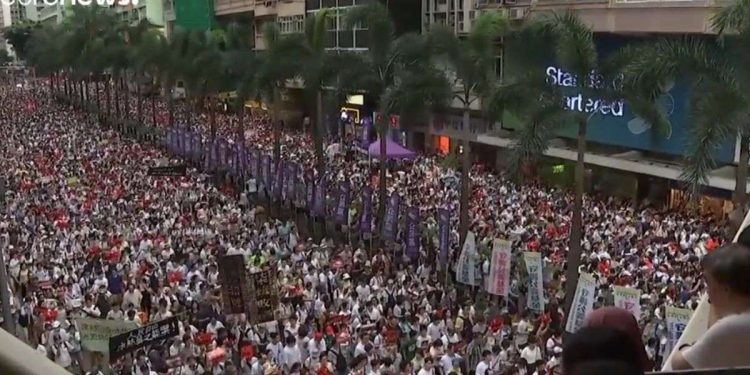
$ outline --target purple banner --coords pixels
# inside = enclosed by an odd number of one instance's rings
[[[259,168],[258,166],[260,162],[259,153],[255,150],[251,150],[248,154],[248,159],[249,171],[252,177],[256,179],[260,178],[259,177]]]
[[[176,135],[178,144],[177,153],[180,157],[185,155],[185,151],[187,148],[185,136],[185,131],[180,129],[181,130],[178,130]]]
[[[209,160],[208,167],[209,165],[209,170],[214,170],[218,167],[219,163],[219,143],[214,139],[211,144],[211,150],[209,154]]]
[[[283,161],[279,161],[279,164],[276,165],[274,176],[275,176],[273,183],[273,198],[278,201],[282,195],[282,189],[284,177],[284,166]]]
[[[400,197],[397,192],[393,192],[389,198],[386,206],[382,229],[382,238],[387,241],[391,241],[395,240],[398,229]]]
[[[320,217],[325,217],[326,211],[325,213],[326,207],[326,198],[325,181],[322,177],[318,182],[315,187],[314,210],[315,214]]]
[[[262,167],[261,171],[263,184],[264,184],[267,191],[271,191],[271,183],[270,156],[266,155],[263,155],[262,160]]]
[[[350,193],[350,185],[348,181],[343,181],[339,186],[339,192],[337,204],[334,218],[336,223],[340,225],[348,225],[348,217]]]
[[[239,146],[235,144],[231,144],[228,150],[229,158],[229,166],[230,166],[229,170],[231,175],[235,176],[239,175],[240,168],[239,156],[240,154],[238,150]]]
[[[289,182],[289,174],[290,162],[281,162],[281,168],[279,168],[283,170],[283,177],[281,180],[280,194],[283,201],[286,201],[288,196]]]
[[[363,119],[362,124],[362,146],[364,149],[368,149],[371,142],[370,141],[370,136],[372,125],[372,119],[368,116]]]
[[[307,207],[311,212],[309,213],[313,214],[312,209],[314,208],[315,194],[315,187],[314,178],[310,174],[307,179],[306,192],[306,199]]]
[[[187,132],[183,131],[180,135],[182,145],[181,156],[186,158],[188,154],[189,156],[190,144],[190,140],[189,135]]]
[[[176,144],[177,142],[176,137],[176,133],[174,130],[170,130],[167,134],[166,141],[166,145],[168,150],[172,153],[174,153],[177,147]]]
[[[439,243],[439,256],[440,260],[444,265],[447,261],[448,253],[449,252],[450,232],[450,210],[443,208],[438,209]]]
[[[420,218],[419,207],[413,206],[407,210],[406,227],[406,251],[411,260],[416,260],[419,256],[420,243],[419,230],[418,230]]]
[[[180,134],[180,129],[175,129],[174,134],[174,148],[173,152],[178,155],[180,154],[181,143]]]
[[[297,192],[297,165],[291,162],[287,164],[287,172],[286,177],[287,187],[285,188],[287,199],[293,203],[297,201],[296,190]]]
[[[369,234],[371,233],[372,211],[373,210],[372,203],[372,195],[373,191],[368,185],[362,189],[362,213],[360,217],[360,232]]]
[[[203,140],[203,137],[199,134],[195,133],[195,140],[197,143],[197,148],[196,159],[195,157],[196,162],[201,161],[204,156],[206,152]]]
[[[228,154],[228,144],[226,140],[222,138],[219,142],[219,168],[221,169],[225,169],[227,168],[229,163]]]

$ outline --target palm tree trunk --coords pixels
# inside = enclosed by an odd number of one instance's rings
[[[114,96],[115,112],[115,121],[119,120],[121,112],[120,93],[119,85],[120,81],[119,77],[116,77],[113,83]]]
[[[314,150],[316,157],[318,171],[321,175],[325,173],[325,156],[323,150],[323,141],[321,131],[323,124],[323,115],[322,92],[323,91],[319,90],[316,94],[316,120],[312,125],[311,130],[314,146]]]
[[[94,81],[94,86],[96,102],[97,119],[101,122],[102,114],[101,101],[99,89],[99,81],[98,79]]]
[[[378,220],[380,229],[380,233],[382,233],[384,222],[385,224],[385,215],[387,200],[386,177],[387,179],[386,170],[387,159],[386,155],[387,151],[386,143],[387,131],[387,122],[390,115],[389,113],[383,113],[377,127],[380,134],[379,139],[379,179]]]
[[[123,115],[122,120],[127,119],[129,116],[129,89],[127,83],[127,71],[123,76],[121,80],[121,86],[124,90],[124,104]]]
[[[570,314],[579,276],[578,268],[580,267],[582,250],[581,244],[583,223],[582,218],[585,169],[584,158],[586,150],[586,145],[587,119],[581,119],[578,124],[577,143],[577,160],[575,168],[575,179],[574,202],[569,239],[569,248],[567,256],[566,284],[565,291],[565,317]]]
[[[108,76],[105,82],[104,81],[105,95],[107,115],[107,121],[109,121],[112,113],[111,107],[110,88],[110,80]]]
[[[214,111],[213,98],[207,98],[209,99],[205,101],[209,113],[210,131],[211,135],[212,143],[215,141],[216,137],[217,130],[216,127],[215,115]]]
[[[733,199],[736,206],[745,208],[744,207],[747,201],[747,188],[748,168],[748,164],[750,161],[750,137],[743,135],[740,138],[738,166],[736,172],[736,181]]]
[[[153,91],[150,99],[151,104],[152,118],[152,124],[155,128],[157,126],[156,109],[156,94],[153,93]]]
[[[281,105],[280,93],[278,88],[274,88],[273,97],[274,98],[272,106],[273,110],[272,119],[273,117],[273,128],[274,148],[273,152],[274,162],[278,165],[280,158],[281,136],[281,127],[282,125],[279,113],[280,112],[278,107]]]
[[[137,79],[136,78],[137,90],[137,122],[142,125],[143,119],[143,105],[140,85]]]
[[[470,109],[468,104],[464,105],[462,122],[463,134],[462,172],[461,183],[460,210],[459,214],[460,232],[460,244],[465,239],[469,229],[469,202],[471,190],[470,180],[471,156],[469,133],[470,119]]]
[[[238,113],[237,139],[237,142],[243,150],[245,146],[244,143],[244,117],[245,113],[244,100],[239,100]]]
[[[170,128],[174,127],[174,101],[172,89],[172,84],[170,84],[169,83],[167,92],[168,98],[168,120],[169,126]]]
[[[747,190],[748,164],[750,161],[750,137],[741,134],[739,148],[739,158],[735,176],[735,189],[733,193],[733,198],[734,208],[729,215],[729,222],[730,228],[726,232],[728,241],[732,239],[741,225],[747,210]]]

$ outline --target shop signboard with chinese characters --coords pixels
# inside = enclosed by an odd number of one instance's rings
[[[178,319],[174,316],[142,327],[120,334],[109,339],[109,359],[111,363],[124,356],[146,346],[179,335]]]
[[[279,294],[276,276],[274,270],[264,270],[266,271],[255,272],[250,274],[250,286],[252,293],[251,308],[249,319],[252,324],[262,323],[275,320],[275,313],[279,303]]]
[[[689,145],[691,124],[690,99],[694,93],[687,79],[678,77],[675,81],[663,83],[660,88],[661,92],[657,102],[668,121],[668,127],[664,129],[657,129],[634,112],[632,106],[627,100],[597,97],[597,92],[617,91],[622,88],[624,79],[622,75],[605,77],[597,71],[593,71],[585,77],[579,77],[574,73],[555,62],[554,50],[543,51],[533,58],[549,84],[560,89],[565,97],[564,104],[568,110],[582,113],[589,118],[586,137],[588,141],[597,143],[684,157]],[[512,80],[528,71],[529,67],[523,47],[518,46],[522,41],[508,41],[505,68],[506,79]],[[646,42],[646,38],[612,35],[596,35],[597,52],[602,59],[606,59],[616,51],[628,45]],[[714,159],[721,163],[730,163],[734,156],[734,139],[723,142],[714,152]],[[577,135],[577,124],[571,122],[557,128],[556,135],[565,138],[575,139]],[[517,129],[523,126],[522,121],[513,114],[507,112],[502,126],[509,129]]]

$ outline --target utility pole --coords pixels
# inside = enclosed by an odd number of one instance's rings
[[[3,327],[6,331],[15,336],[16,334],[15,325],[12,317],[11,308],[11,297],[9,287],[9,281],[5,261],[5,255],[4,255],[6,244],[4,238],[0,237],[0,302],[2,305]],[[5,209],[6,182],[5,178],[0,177],[0,212]]]

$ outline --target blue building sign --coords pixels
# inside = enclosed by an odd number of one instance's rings
[[[663,133],[651,127],[651,125],[633,113],[628,103],[624,100],[608,100],[600,98],[588,97],[576,88],[584,84],[593,88],[608,86],[615,89],[622,84],[622,78],[617,78],[607,83],[599,74],[593,73],[582,82],[576,76],[553,64],[549,64],[544,70],[548,83],[563,88],[566,95],[566,104],[569,110],[587,113],[591,116],[587,132],[587,139],[593,142],[655,152],[665,154],[683,156],[687,150],[690,130],[690,116],[689,103],[692,90],[686,82],[677,81],[664,84],[659,102],[670,123],[670,129]],[[604,56],[629,43],[641,42],[645,39],[607,35],[596,37],[600,56]],[[734,156],[734,139],[722,145],[713,155],[719,163],[731,163]],[[559,129],[558,136],[576,138],[576,124],[566,124]],[[508,52],[509,66],[507,70],[511,75],[514,69],[524,69],[520,66],[513,66],[513,49]],[[520,121],[511,118],[508,125],[513,128],[520,126]],[[551,55],[548,61],[555,61]]]

